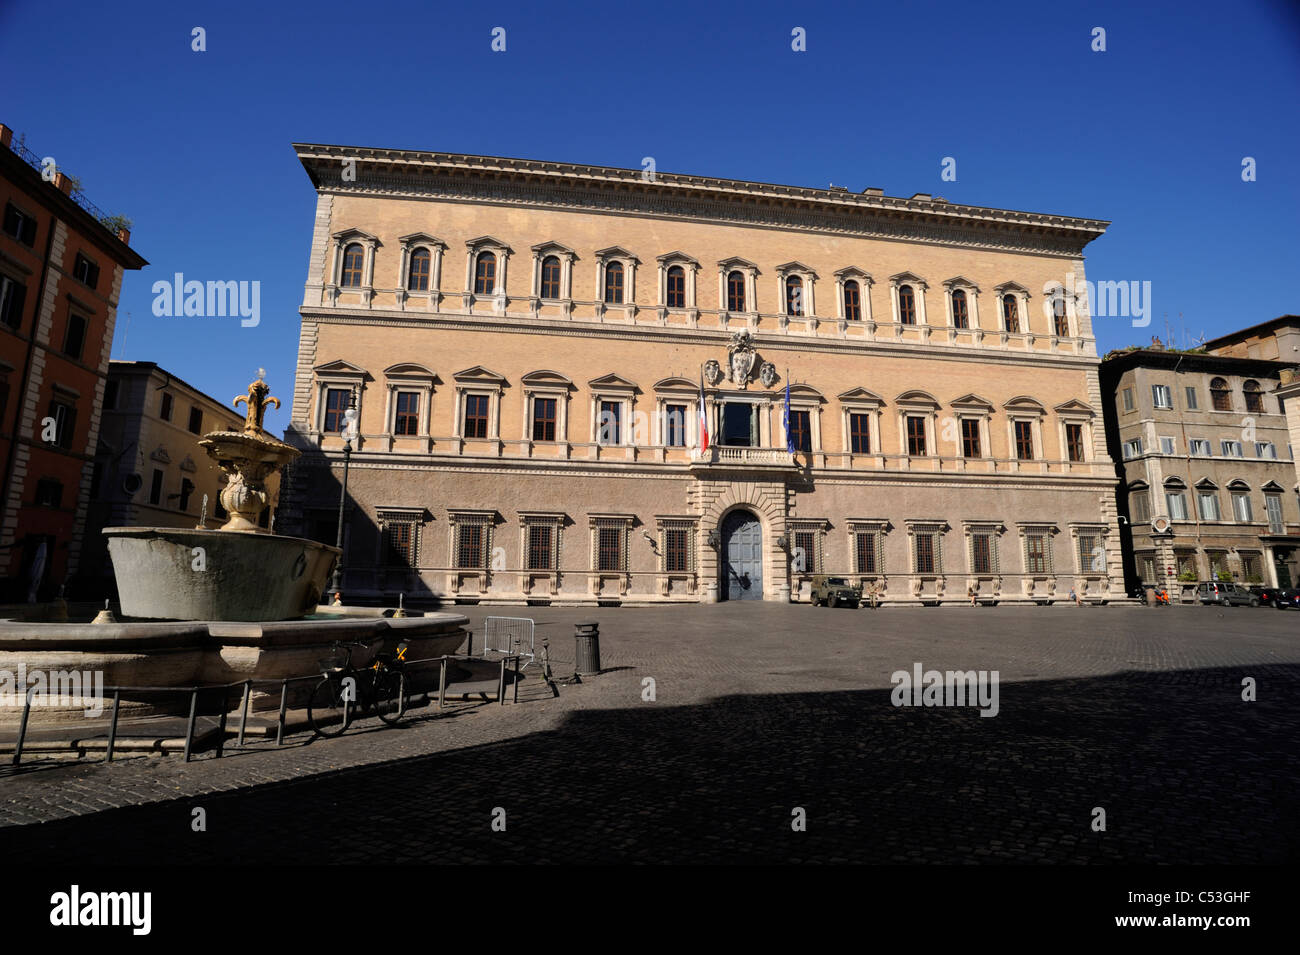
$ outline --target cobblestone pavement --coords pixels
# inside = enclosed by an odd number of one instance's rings
[[[786,861],[1240,863],[1295,861],[1299,844],[1300,614],[1241,608],[959,608],[854,610],[744,603],[657,609],[466,608],[476,626],[488,613],[532,615],[553,646],[558,675],[572,670],[574,621],[600,621],[603,673],[551,696],[536,678],[524,681],[518,706],[459,705],[440,716],[425,710],[397,730],[366,724],[340,738],[276,748],[264,743],[222,759],[158,757],[43,767],[0,777],[0,851],[68,861],[196,862],[782,862]],[[924,669],[1000,671],[998,716],[983,719],[975,708],[892,706],[890,674],[919,662]],[[1257,702],[1241,700],[1244,677],[1257,681]],[[195,807],[206,811],[207,832],[190,830]],[[1091,829],[1096,807],[1106,810],[1106,831]],[[791,829],[796,807],[806,812],[806,832]],[[505,811],[505,832],[491,829],[497,808]],[[655,701],[643,701],[645,678],[654,679]]]

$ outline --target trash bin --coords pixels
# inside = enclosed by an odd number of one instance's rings
[[[1155,595],[1155,587],[1151,585],[1145,585],[1144,590],[1145,600],[1148,606],[1152,606],[1153,607],[1157,605],[1157,599]]]
[[[575,670],[578,675],[598,674],[601,669],[599,643],[599,626],[597,622],[591,621],[575,623]]]

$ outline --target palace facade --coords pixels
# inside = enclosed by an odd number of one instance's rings
[[[814,573],[849,577],[891,602],[1036,601],[1124,596],[1112,464],[1106,449],[1096,348],[1087,305],[1070,292],[1084,287],[1083,248],[1107,228],[1103,221],[957,205],[924,193],[907,198],[600,167],[415,151],[296,145],[318,197],[304,300],[290,440],[304,452],[282,485],[277,531],[335,541],[348,407],[355,403],[359,425],[349,444],[343,587],[345,599],[434,597],[464,602],[608,604],[805,599]]]

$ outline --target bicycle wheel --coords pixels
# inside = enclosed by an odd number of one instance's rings
[[[376,672],[373,684],[374,704],[376,713],[382,721],[390,725],[398,724],[403,717],[405,708],[405,688],[404,675],[401,670],[386,668]]]
[[[324,737],[337,737],[346,730],[355,704],[345,704],[341,685],[327,677],[316,685],[308,701],[308,720],[317,734]]]

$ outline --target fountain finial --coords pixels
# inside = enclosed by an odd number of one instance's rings
[[[232,404],[236,407],[243,402],[246,406],[246,419],[243,431],[250,434],[264,434],[263,421],[267,405],[274,404],[277,409],[282,405],[277,397],[269,396],[270,389],[264,379],[265,372],[264,368],[258,368],[258,376],[249,386],[247,394],[234,397]]]

